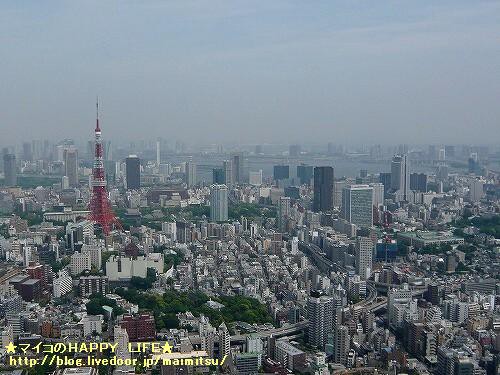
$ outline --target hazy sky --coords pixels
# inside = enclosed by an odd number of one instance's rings
[[[498,143],[500,136],[500,1],[449,0],[383,1],[284,1],[276,0],[254,1],[150,1],[146,0],[124,1],[88,0],[77,1],[3,0],[0,5],[0,144],[17,143],[24,139],[88,138],[92,136],[95,113],[95,96],[99,95],[104,136],[115,140],[148,139],[159,137],[192,141],[250,143],[323,141],[358,143],[437,143],[441,142]]]

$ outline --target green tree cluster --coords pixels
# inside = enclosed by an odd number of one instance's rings
[[[249,218],[255,218],[259,217],[274,218],[276,217],[276,207],[263,207],[257,204],[247,203],[238,203],[236,204],[230,204],[228,211],[228,215],[231,220],[239,220],[243,216]]]
[[[119,288],[114,291],[130,302],[138,305],[140,309],[152,311],[155,317],[156,324],[158,329],[167,328],[177,328],[179,324],[176,314],[182,312],[190,311],[196,315],[203,314],[209,318],[212,324],[217,325],[223,322],[230,323],[230,322],[239,321],[250,323],[271,323],[272,319],[266,307],[255,299],[242,296],[225,296],[217,298],[213,298],[213,300],[223,304],[223,308],[219,310],[212,309],[205,304],[210,298],[203,293],[191,291],[187,292],[168,291],[161,295],[141,292],[133,288],[127,289]]]
[[[116,316],[124,313],[125,312],[122,308],[118,306],[114,300],[107,298],[101,294],[94,294],[89,297],[89,301],[86,305],[87,313],[90,315],[98,315],[100,314],[105,315],[105,310],[104,312],[103,306],[109,306],[113,308],[113,314]]]
[[[152,268],[148,268],[147,271],[147,277],[145,278],[134,276],[131,279],[131,284],[133,288],[141,290],[146,290],[150,289],[153,285],[153,283],[157,280],[156,271]]]

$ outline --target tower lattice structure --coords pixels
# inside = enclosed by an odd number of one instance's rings
[[[107,192],[103,158],[103,147],[101,137],[101,130],[99,124],[99,120],[98,103],[96,103],[96,112],[95,145],[94,162],[92,176],[91,187],[90,212],[89,219],[100,226],[105,235],[109,234],[113,228],[121,228],[121,224],[116,217],[111,207]]]

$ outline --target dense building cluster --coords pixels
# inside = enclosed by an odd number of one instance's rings
[[[500,362],[500,173],[489,167],[500,159],[498,150],[452,146],[382,148],[374,145],[369,151],[349,150],[330,144],[325,151],[297,144],[284,151],[258,146],[254,149],[193,151],[178,142],[173,148],[163,140],[116,148],[103,140],[102,164],[105,171],[109,202],[121,224],[108,232],[92,219],[90,203],[95,180],[93,143],[88,144],[85,152],[69,139],[56,145],[38,141],[3,150],[3,180],[0,190],[0,291],[1,357],[6,364],[8,343],[107,341],[118,343],[121,358],[133,357],[128,348],[141,342],[170,343],[176,353],[203,352],[209,358],[228,358],[218,372],[235,374],[274,373],[328,374],[332,373],[497,374]],[[159,366],[143,370],[149,373],[214,373],[213,367],[175,368]],[[136,369],[124,367],[107,368],[109,374],[134,374]],[[337,174],[337,165],[348,162],[352,175]],[[78,370],[50,368],[50,372],[70,373]],[[92,374],[95,369],[79,369]]]

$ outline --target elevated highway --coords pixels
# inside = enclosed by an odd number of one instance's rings
[[[263,339],[270,337],[271,335],[277,338],[286,336],[295,335],[299,333],[302,333],[304,329],[308,326],[308,322],[309,321],[305,320],[298,323],[284,327],[258,332],[248,334],[244,334],[231,336],[231,343],[240,343],[245,341],[247,336],[251,335],[253,337],[257,337]]]

